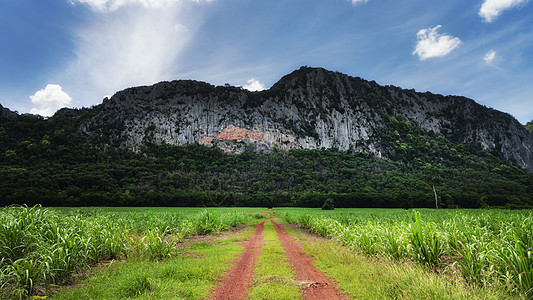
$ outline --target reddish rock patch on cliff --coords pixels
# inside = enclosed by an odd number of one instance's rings
[[[220,140],[227,140],[234,141],[232,140],[240,141],[244,139],[257,140],[263,140],[263,134],[260,130],[256,129],[252,130],[247,129],[238,127],[233,125],[230,125],[219,132],[214,138]]]
[[[203,145],[212,143],[213,139],[213,137],[203,137],[199,142],[199,144]]]

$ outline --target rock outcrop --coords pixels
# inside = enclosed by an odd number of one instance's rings
[[[319,68],[304,67],[285,76],[270,89],[259,92],[252,92],[235,87],[218,87],[202,82],[186,80],[159,83],[152,86],[135,87],[118,92],[99,107],[99,113],[81,126],[80,131],[89,137],[93,143],[112,143],[137,150],[147,142],[181,145],[195,143],[211,146],[217,146],[228,152],[240,153],[251,147],[256,151],[332,148],[387,157],[388,151],[375,134],[375,129],[386,126],[386,120],[392,116],[401,116],[428,132],[441,133],[457,143],[475,144],[486,150],[499,152],[506,161],[533,172],[533,136],[515,119],[509,115],[480,105],[469,99],[457,96],[445,96],[428,93],[420,93],[391,86],[381,86],[376,83]]]
[[[17,113],[12,111],[7,108],[4,108],[0,103],[0,119],[11,120],[17,119],[18,115]]]

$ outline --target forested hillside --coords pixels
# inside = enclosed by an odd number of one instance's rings
[[[435,185],[440,207],[471,207],[500,206],[513,208],[533,206],[533,176],[524,170],[504,163],[500,158],[477,147],[450,142],[444,135],[428,133],[408,121],[390,117],[386,126],[376,132],[394,151],[393,159],[383,159],[375,156],[331,149],[315,150],[298,149],[285,151],[277,150],[266,153],[257,153],[252,145],[248,145],[242,154],[223,153],[222,149],[195,144],[184,146],[160,145],[148,142],[137,152],[111,145],[99,147],[86,143],[78,133],[79,125],[98,113],[100,106],[70,114],[63,113],[47,120],[33,115],[2,116],[0,121],[0,197],[2,206],[16,203],[77,206],[97,205],[108,206],[302,206],[319,207],[328,198],[333,199],[336,207],[434,207],[433,183]]]

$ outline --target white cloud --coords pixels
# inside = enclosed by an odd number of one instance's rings
[[[90,22],[75,32],[77,36],[76,42],[75,59],[71,62],[62,79],[76,95],[76,99],[84,104],[101,101],[101,95],[111,94],[128,87],[153,84],[160,81],[175,79],[177,71],[181,66],[179,57],[200,26],[202,21],[200,9],[190,9],[185,6],[185,2],[192,3],[197,1],[191,0],[184,1],[180,7],[169,9],[165,7],[156,8],[153,0],[142,1],[96,0],[76,0],[80,1],[90,1],[95,5],[117,5],[128,2],[142,4],[142,6],[123,6],[120,11],[94,14]],[[145,5],[153,5],[154,9],[144,9]],[[172,2],[168,0],[160,3]]]
[[[177,23],[177,24],[174,25],[174,30],[178,33],[187,33],[189,30],[185,25]]]
[[[417,54],[422,61],[429,58],[440,57],[447,55],[461,44],[461,40],[459,38],[444,34],[438,34],[437,30],[443,26],[438,25],[432,28],[428,28],[419,30],[417,34],[417,43],[415,49],[412,54],[414,55]]]
[[[496,53],[495,51],[491,49],[485,54],[483,59],[486,63],[491,64],[493,63],[496,58]]]
[[[30,110],[32,114],[38,114],[44,116],[52,116],[57,110],[70,104],[72,99],[67,93],[63,91],[61,85],[51,84],[47,84],[46,88],[37,91],[34,95],[30,96],[31,102],[38,106]]]
[[[482,17],[485,22],[489,23],[494,21],[502,12],[502,11],[510,9],[515,7],[521,4],[530,1],[528,0],[485,0],[482,5],[478,13],[480,17]]]
[[[368,2],[368,0],[351,0],[353,6],[355,6],[359,4],[363,4]]]
[[[258,91],[265,90],[265,86],[259,81],[256,79],[252,78],[246,82],[249,84],[243,86],[243,88],[248,90],[251,91]]]
[[[85,4],[95,11],[105,12],[114,11],[126,6],[140,5],[145,8],[158,8],[169,7],[174,5],[178,5],[188,0],[68,0],[73,4],[80,3]],[[210,2],[215,0],[189,0],[189,2],[194,2],[198,3],[203,2]]]

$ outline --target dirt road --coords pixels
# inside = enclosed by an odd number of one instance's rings
[[[238,256],[234,263],[234,267],[227,272],[225,276],[216,289],[211,299],[245,299],[247,295],[245,293],[252,283],[253,271],[256,262],[260,254],[260,252],[263,242],[263,235],[264,221],[257,225],[254,234],[246,241],[242,244],[245,248],[242,254]]]
[[[303,299],[348,299],[348,297],[342,294],[336,287],[336,283],[320,272],[312,263],[312,259],[305,254],[292,236],[285,231],[284,227],[271,220],[275,228],[282,245],[285,250],[290,264],[296,275],[293,281],[301,288]],[[252,284],[254,266],[261,254],[261,248],[263,244],[263,235],[264,221],[256,226],[256,230],[252,237],[242,244],[246,250],[233,262],[234,266],[225,276],[213,293],[211,299],[245,299],[247,296],[246,291]]]
[[[298,244],[291,235],[286,232],[283,226],[271,221],[273,224],[277,232],[282,245],[284,248],[289,259],[291,265],[296,274],[295,280],[300,283],[304,299],[314,300],[333,299],[347,299],[336,287],[336,283],[327,277],[314,266],[312,259],[303,252]]]

